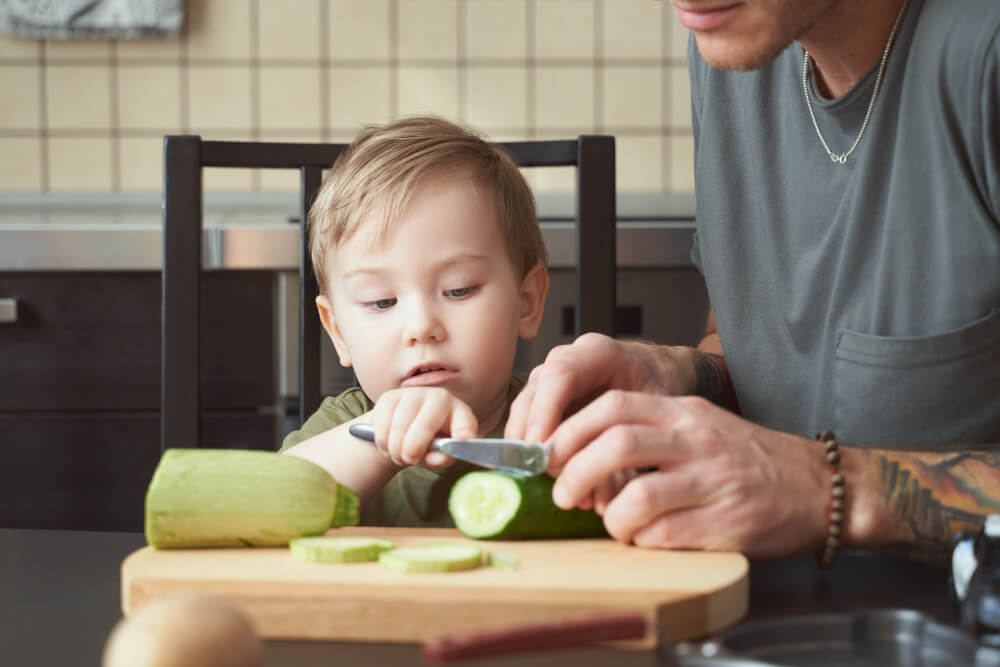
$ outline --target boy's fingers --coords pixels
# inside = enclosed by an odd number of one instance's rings
[[[374,446],[385,456],[389,456],[388,442],[396,407],[399,401],[399,392],[386,392],[378,401],[372,413],[372,418],[375,434]]]
[[[445,468],[453,463],[454,459],[440,452],[434,451],[429,451],[424,458],[424,466],[435,470]]]
[[[478,422],[470,407],[463,402],[459,402],[457,399],[452,409],[449,432],[452,438],[475,438],[478,433]]]
[[[423,409],[421,401],[415,401],[410,398],[402,398],[393,412],[391,429],[388,441],[389,453],[396,465],[406,465],[414,462],[407,460],[405,453],[408,441],[415,436],[414,430],[419,433],[421,426],[419,422],[420,414]]]
[[[425,396],[417,412],[412,419],[401,447],[400,454],[402,460],[407,464],[412,465],[418,463],[424,456],[427,451],[431,441],[439,432],[445,424],[448,417],[446,406],[433,394]]]

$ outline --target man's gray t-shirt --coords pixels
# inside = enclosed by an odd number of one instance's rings
[[[704,273],[728,367],[745,417],[771,427],[808,436],[830,427],[844,442],[888,444],[981,443],[1000,441],[1000,4],[994,0],[911,0],[901,23],[866,132],[847,164],[833,164],[817,137],[803,96],[803,48],[793,43],[767,68],[750,72],[721,72],[702,61],[693,40],[689,49],[695,146],[697,233],[692,257]],[[848,150],[861,127],[876,79],[877,64],[850,92],[833,101],[818,96],[810,76],[810,98],[823,134],[834,153]]]

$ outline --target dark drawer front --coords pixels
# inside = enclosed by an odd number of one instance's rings
[[[0,527],[132,531],[142,531],[145,492],[159,458],[159,415],[155,413],[114,413],[99,415],[0,415]],[[215,413],[204,416],[202,428],[206,447],[276,449],[275,424],[272,416],[236,412]]]
[[[160,274],[155,272],[75,273],[0,273],[0,297],[17,299],[17,321],[0,324],[0,410],[158,410],[160,399],[160,335],[161,301]],[[202,293],[202,406],[208,409],[245,407],[274,404],[273,274],[266,272],[205,272]]]

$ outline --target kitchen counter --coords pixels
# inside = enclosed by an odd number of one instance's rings
[[[106,637],[120,617],[119,566],[126,555],[145,544],[142,534],[130,533],[0,529],[0,639],[4,664],[12,667],[78,665],[98,665]],[[819,571],[812,556],[750,563],[750,609],[745,621],[822,612],[846,612],[888,607],[916,609],[941,622],[950,622],[946,570],[872,554],[844,552],[831,572]],[[302,667],[338,664],[383,666],[421,664],[417,644],[373,644],[344,642],[266,641],[263,667],[283,665]],[[591,667],[613,664],[623,667],[658,665],[655,652],[592,647],[561,651],[557,663]],[[555,664],[552,652],[495,657],[471,663],[484,666]]]
[[[0,195],[0,271],[121,270],[160,270],[162,263],[162,223],[159,194],[140,195]],[[298,265],[299,230],[295,195],[254,193],[242,195],[205,195],[203,256],[205,269],[247,269],[294,270]],[[621,267],[688,267],[694,212],[693,195],[620,194],[618,201],[618,260]],[[538,210],[553,269],[576,265],[572,196],[553,194],[538,197]]]

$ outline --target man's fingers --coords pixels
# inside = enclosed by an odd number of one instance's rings
[[[553,499],[558,506],[567,509],[574,507],[585,497],[595,490],[599,484],[619,470],[631,468],[663,467],[672,456],[668,448],[671,443],[665,439],[665,433],[661,430],[650,426],[634,425],[615,425],[602,432],[578,451],[566,463],[556,481],[553,491]]]
[[[625,486],[629,481],[637,476],[637,472],[630,468],[617,471],[600,483],[595,490],[593,494],[593,508],[599,515],[603,516],[609,503]]]
[[[609,533],[617,540],[627,544],[635,541],[638,534],[656,521],[662,515],[689,507],[700,498],[699,482],[691,475],[681,473],[655,472],[642,475],[630,481],[608,504],[603,513],[604,522]]]
[[[548,441],[551,433],[566,413],[569,407],[605,388],[620,356],[621,346],[611,338],[597,334],[584,334],[569,345],[557,346],[549,352],[543,364],[533,370],[526,387],[512,405],[509,422],[504,434],[508,437],[539,442]]]
[[[511,439],[524,439],[528,413],[534,396],[535,387],[532,381],[540,367],[536,367],[526,384],[511,403],[509,413],[504,432],[504,437]]]
[[[532,442],[545,442],[558,424],[570,402],[575,396],[574,370],[568,364],[549,363],[540,368],[530,402],[526,407],[526,414],[524,418],[524,432],[522,438]]]
[[[671,399],[642,393],[613,390],[606,392],[566,420],[552,433],[550,440],[555,443],[550,456],[550,464],[554,469],[561,466],[607,431],[620,425],[651,425],[662,426],[670,423],[677,413],[672,410]]]

